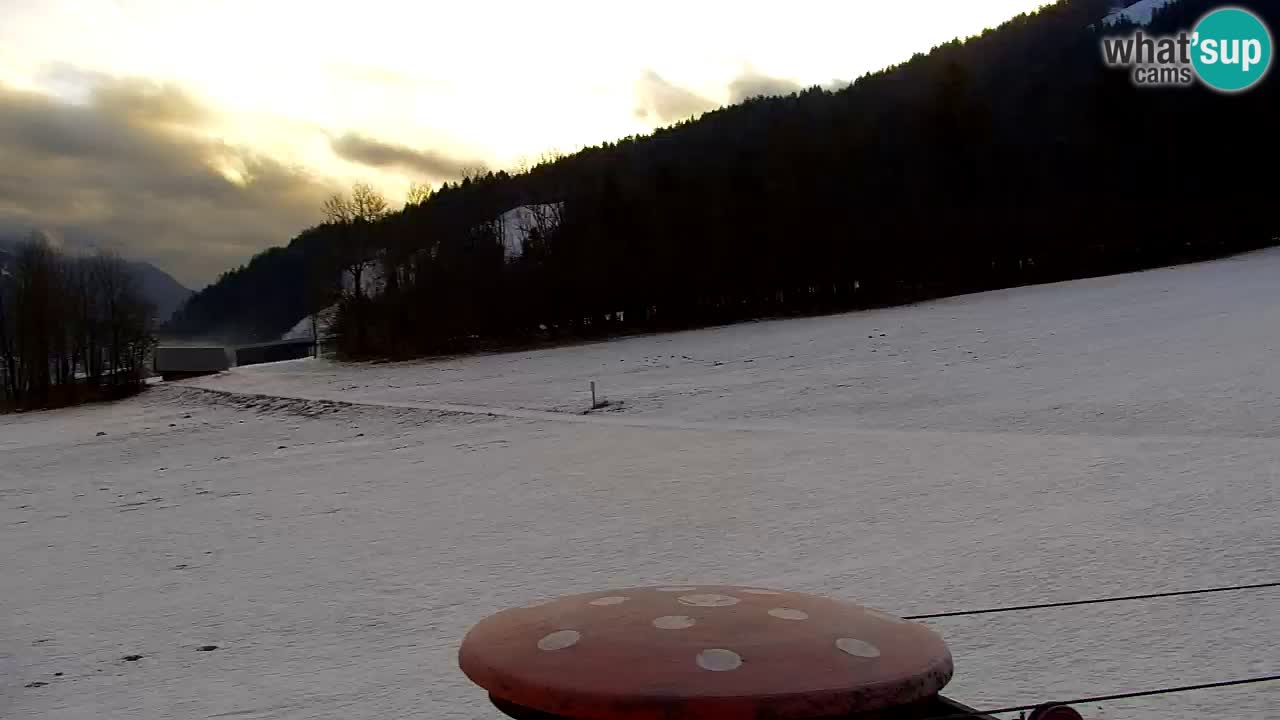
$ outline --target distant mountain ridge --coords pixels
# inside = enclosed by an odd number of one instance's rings
[[[129,259],[125,259],[126,264],[137,280],[144,297],[155,306],[157,322],[164,323],[179,309],[194,292],[183,285],[170,275],[149,262]],[[7,282],[12,276],[11,266],[14,259],[13,248],[22,240],[18,239],[0,237],[0,282]]]
[[[195,292],[186,287],[170,275],[149,262],[133,260],[127,260],[128,265],[139,281],[143,295],[156,307],[156,317],[158,322],[165,323]]]

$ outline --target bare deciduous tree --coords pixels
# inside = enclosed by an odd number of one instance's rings
[[[34,235],[16,249],[9,278],[0,285],[0,369],[0,400],[11,406],[34,407],[99,397],[104,389],[113,396],[141,386],[153,340],[154,309],[145,301],[136,279],[124,261],[108,253],[90,257],[67,257],[52,247],[43,236]]]
[[[339,227],[342,235],[340,246],[337,250],[337,262],[342,271],[350,277],[353,296],[358,299],[364,296],[365,271],[376,262],[377,249],[371,239],[370,227],[389,213],[389,205],[383,196],[366,183],[356,183],[349,198],[336,193],[324,202],[323,211],[327,221]]]
[[[363,183],[358,183],[353,186],[350,201],[349,200],[353,221],[371,223],[388,214],[389,206],[385,197],[373,189],[370,185]]]
[[[420,205],[428,200],[432,194],[432,190],[430,185],[426,183],[420,183],[415,181],[410,183],[406,196],[405,206],[407,207]]]
[[[14,336],[16,329],[10,283],[5,282],[5,276],[0,276],[0,398],[16,398],[18,394],[18,369]]]
[[[336,225],[344,225],[350,223],[352,219],[351,212],[351,207],[349,202],[341,193],[335,193],[325,200],[322,207],[323,213],[326,221]]]

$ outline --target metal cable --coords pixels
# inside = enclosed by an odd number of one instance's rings
[[[1048,703],[1039,703],[940,716],[929,719],[932,720],[964,720],[985,715],[991,715],[1030,711],[1047,704],[1053,704],[1071,706],[1175,693],[1205,689],[1219,688],[1266,682],[1280,681],[1280,674],[1201,684],[1161,688],[1149,690],[1102,695]]]
[[[1229,586],[1201,589],[1152,593],[1126,596],[1032,604],[975,610],[944,612],[907,616],[903,619],[918,620],[1009,612],[1117,602],[1238,591],[1274,588],[1280,587],[1280,582],[1268,582],[1247,585]]]

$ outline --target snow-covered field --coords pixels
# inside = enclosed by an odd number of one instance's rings
[[[0,718],[496,718],[481,693],[456,671],[455,650],[469,625],[501,607],[616,585],[742,583],[838,595],[901,614],[1280,580],[1280,251],[1194,266],[978,295],[883,311],[737,326],[571,347],[418,363],[345,366],[310,360],[247,368],[180,386],[162,385],[120,404],[0,418]],[[950,694],[973,705],[992,706],[1280,672],[1280,591],[1267,590],[936,621],[958,662]],[[1280,718],[1280,685],[1262,685],[1084,707],[1088,718]],[[592,379],[610,406],[585,416]]]

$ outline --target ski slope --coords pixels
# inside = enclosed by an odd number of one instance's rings
[[[1106,16],[1102,21],[1108,26],[1117,24],[1122,21],[1144,26],[1150,24],[1153,19],[1155,12],[1171,4],[1177,0],[1139,0],[1139,1],[1118,9]]]
[[[1280,580],[1280,369],[1280,252],[1268,251],[1206,264],[970,296],[873,312],[760,323],[533,351],[411,363],[348,365],[309,360],[250,367],[181,385],[163,384],[117,405],[0,417],[0,718],[498,718],[454,665],[457,646],[469,625],[499,608],[615,585],[741,583],[836,595],[901,614]],[[1279,672],[1280,592],[1261,591],[935,621],[957,660],[949,694],[975,706],[996,706]],[[1090,718],[1273,717],[1280,686],[1253,686],[1080,708]],[[586,415],[591,380],[612,404]]]

